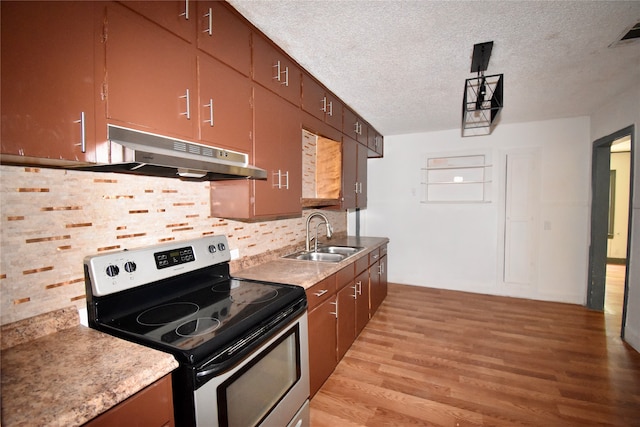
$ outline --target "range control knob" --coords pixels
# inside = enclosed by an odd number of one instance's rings
[[[124,264],[124,268],[126,272],[131,273],[135,272],[137,267],[138,266],[134,263],[136,262],[129,261]]]
[[[106,269],[106,274],[110,277],[114,277],[118,275],[119,273],[119,267],[115,265],[108,265]]]
[[[210,253],[216,253],[217,250],[215,245],[211,244],[213,245],[209,245],[208,249]]]
[[[220,251],[224,251],[226,248],[225,244],[223,243],[218,243],[218,246],[217,246]]]

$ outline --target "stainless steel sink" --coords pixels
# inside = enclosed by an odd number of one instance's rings
[[[331,262],[339,262],[358,252],[364,248],[359,247],[342,246],[319,246],[316,251],[301,251],[282,257],[288,259],[294,259],[308,261]]]
[[[344,255],[331,253],[313,252],[308,252],[304,251],[289,255],[284,258],[290,258],[294,259],[310,261],[331,262],[339,262],[346,258]]]
[[[353,255],[363,249],[361,247],[341,246],[318,246],[317,252],[323,253],[334,254],[339,254],[347,256]]]

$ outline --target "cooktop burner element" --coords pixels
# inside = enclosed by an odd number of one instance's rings
[[[199,311],[199,306],[196,304],[188,302],[175,302],[177,303],[164,304],[160,306],[150,308],[139,314],[136,319],[139,324],[145,326],[161,326],[178,320],[196,313]]]
[[[209,333],[214,331],[219,328],[221,324],[220,320],[213,318],[204,318],[200,317],[183,323],[176,328],[176,334],[182,337],[192,337],[201,335]]]

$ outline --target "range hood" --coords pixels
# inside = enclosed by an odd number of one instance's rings
[[[247,154],[190,142],[112,125],[108,125],[108,138],[110,142],[110,162],[106,164],[100,164],[80,167],[77,169],[104,172],[114,172],[153,176],[158,176],[203,181],[249,179],[266,179],[267,175],[266,171],[249,165]]]

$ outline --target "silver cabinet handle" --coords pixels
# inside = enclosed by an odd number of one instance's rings
[[[358,292],[357,290],[357,286],[352,286],[354,287],[350,287],[354,290],[354,294],[351,296],[355,299],[357,299]]]
[[[355,192],[357,195],[358,191],[358,182],[356,182],[355,185]]]
[[[289,82],[288,78],[289,76],[289,72],[288,65],[282,72],[282,68],[280,60],[278,60],[274,66],[272,67],[276,69],[275,72],[274,80],[275,80],[281,83],[280,84],[288,87],[289,86]],[[282,77],[283,73],[284,75],[284,80]]]
[[[190,120],[190,93],[189,89],[186,89],[185,95],[178,97],[181,99],[185,99],[186,101],[186,112],[179,114],[186,116],[186,119]]]
[[[384,274],[385,269],[384,266],[384,262],[381,262],[380,266],[379,267],[379,273],[380,275]]]
[[[321,111],[324,111],[322,112],[327,113],[327,99],[325,95],[322,100],[322,104]]]
[[[282,189],[289,189],[289,173],[288,171],[284,172],[281,170],[276,171],[278,172],[273,172],[273,181],[274,181],[272,186],[273,188]],[[282,183],[282,178],[285,177],[286,179],[284,186]],[[276,176],[277,178],[277,183],[276,180]]]
[[[314,293],[315,296],[320,297],[327,293],[328,291],[327,289],[323,289],[323,290]]]
[[[81,128],[81,141],[78,145],[81,147],[81,151],[82,153],[86,153],[86,134],[85,117],[85,113],[83,110],[81,113],[80,119],[76,121],[73,122],[75,123],[79,123]]]
[[[358,295],[362,295],[362,281],[358,281],[357,283],[358,291],[357,290],[358,294]]]
[[[274,80],[281,82],[281,64],[279,60],[278,60],[274,66],[272,67],[276,69],[275,72]]]
[[[208,19],[208,28],[203,31],[203,33],[207,33],[210,36],[212,36],[213,14],[212,7],[208,8],[208,13],[204,14],[203,17],[207,17]]]
[[[331,102],[333,101],[329,102],[329,110],[328,114],[329,116],[333,116],[333,110],[332,105],[333,107],[333,102]]]
[[[331,302],[329,303],[335,305],[335,312],[331,312],[329,313],[335,315],[336,319],[338,318],[338,303],[336,300],[335,302]]]
[[[185,12],[184,12],[178,15],[180,16],[184,16],[185,18],[185,20],[189,20],[189,0],[185,0]]]
[[[376,255],[373,255],[374,260],[377,259],[378,259],[379,255],[378,254],[374,254]]]
[[[209,123],[210,127],[214,127],[214,110],[213,101],[211,97],[210,100],[209,104],[205,104],[204,107],[207,108],[208,106],[209,110],[209,120],[205,120],[204,123]]]

